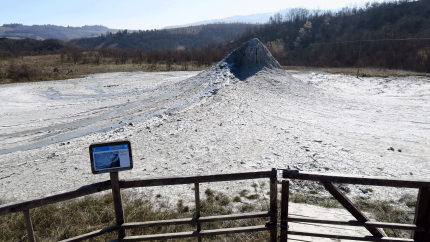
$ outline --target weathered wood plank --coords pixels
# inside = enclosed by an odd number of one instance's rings
[[[200,196],[199,187],[199,183],[195,183],[195,201],[196,207],[195,218],[199,218],[200,216]],[[199,222],[197,222],[197,231],[201,231],[201,223]],[[201,236],[198,237],[198,242],[201,242],[202,240]]]
[[[209,222],[222,221],[242,219],[246,219],[264,217],[269,217],[276,212],[272,211],[267,212],[259,212],[239,214],[226,215],[216,216],[212,216],[196,218],[173,219],[171,220],[152,221],[140,222],[133,222],[125,223],[121,226],[126,229],[137,228],[147,227],[160,226],[165,226],[183,224],[190,224],[200,222]]]
[[[417,188],[426,187],[430,187],[430,182],[428,181],[411,180],[395,179],[389,179],[381,177],[376,177],[353,175],[347,175],[324,173],[304,172],[300,171],[284,170],[283,174],[283,178],[297,179],[302,180],[307,180],[324,182],[341,183],[353,184],[368,185],[381,186],[396,187]]]
[[[287,234],[288,228],[288,221],[289,215],[288,217],[289,189],[289,182],[289,180],[282,181],[282,186],[281,205],[281,230],[280,241],[283,242],[287,242],[288,240]]]
[[[260,171],[258,172],[237,173],[225,174],[220,174],[204,175],[185,177],[173,177],[149,179],[141,179],[120,181],[120,188],[144,187],[151,186],[171,185],[210,182],[214,182],[249,179],[264,178],[276,177],[276,172],[270,171]],[[43,197],[24,201],[0,205],[0,216],[16,212],[27,210],[46,205],[64,201],[92,194],[111,189],[111,181],[106,181],[104,182],[96,183],[81,187],[64,191],[54,194],[47,195]]]
[[[123,241],[137,241],[158,240],[162,240],[180,238],[203,236],[217,235],[224,234],[240,233],[249,232],[254,232],[268,230],[272,229],[277,226],[271,225],[262,225],[258,226],[240,227],[222,229],[206,230],[197,231],[183,232],[164,234],[149,235],[135,236],[127,236],[123,238]]]
[[[342,206],[347,210],[348,210],[358,221],[365,222],[370,220],[358,209],[355,206],[338,188],[331,183],[329,182],[322,182],[323,185],[330,194],[337,199]],[[386,236],[384,232],[381,230],[374,227],[366,226],[364,227],[374,236],[378,237],[382,237]]]
[[[84,196],[92,194],[111,189],[111,185],[110,181],[101,182],[93,184],[74,189],[63,191],[56,194],[51,194],[40,198],[32,199],[20,202],[6,204],[0,205],[0,216],[5,215],[11,213],[18,212],[46,205],[64,201]]]
[[[148,179],[142,179],[124,180],[120,181],[120,188],[146,187],[152,186],[174,185],[195,183],[216,182],[226,181],[241,180],[250,179],[265,178],[276,177],[277,175],[276,171],[260,171],[256,172],[236,173],[223,174],[201,175],[197,176],[181,177],[154,178]]]
[[[84,240],[99,236],[107,233],[115,231],[120,229],[120,225],[117,225],[95,231],[82,235],[71,238],[64,240],[59,241],[61,242],[75,242]]]
[[[112,187],[112,191],[114,203],[115,212],[116,216],[116,221],[117,225],[122,225],[124,222],[124,215],[122,201],[121,193],[119,185],[119,176],[118,172],[111,172],[110,175]],[[124,228],[120,228],[118,231],[118,238],[122,238],[126,236],[126,233]]]
[[[277,196],[278,192],[277,185],[277,177],[271,177],[270,180],[270,210],[273,211],[277,211]],[[277,228],[270,230],[270,241],[272,242],[276,242],[277,240]],[[270,217],[270,223],[274,225],[278,224],[277,223],[277,212]],[[277,172],[276,168],[274,168],[273,167],[272,172]]]
[[[33,229],[33,227],[31,219],[29,210],[24,210],[23,213],[24,213],[24,217],[26,225],[27,232],[28,236],[28,241],[31,242],[35,242],[34,234]]]
[[[315,233],[296,231],[289,231],[286,233],[293,235],[306,236],[317,237],[326,238],[330,238],[344,240],[348,240],[369,241],[373,241],[394,242],[412,242],[416,241],[412,239],[397,238],[387,237],[383,237],[367,236],[361,237],[349,236],[339,235],[325,234]]]
[[[307,223],[330,224],[336,225],[359,226],[365,226],[381,228],[398,229],[417,231],[426,231],[425,227],[408,224],[389,223],[379,222],[374,222],[368,221],[364,222],[351,220],[352,221],[331,220],[302,217],[293,216],[289,216],[286,218],[281,219],[281,224],[283,221],[292,222],[303,222]]]
[[[422,226],[428,228],[430,227],[430,189],[427,187],[423,188],[420,188],[419,191],[417,200],[417,204],[415,209],[415,213],[414,224],[418,226]],[[430,241],[430,234],[427,232],[413,232],[411,235],[412,238],[416,240],[420,240],[421,241],[426,242]]]

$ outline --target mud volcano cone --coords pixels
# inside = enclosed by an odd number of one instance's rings
[[[272,55],[265,45],[255,38],[243,44],[224,59],[224,60],[229,66],[231,71],[235,76],[241,80],[245,79],[264,69],[271,70],[279,70],[283,71],[282,67],[278,62]]]

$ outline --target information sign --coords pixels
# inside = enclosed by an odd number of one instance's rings
[[[133,167],[131,145],[129,141],[114,141],[116,142],[101,143],[91,144],[89,148],[91,164],[92,172],[94,174],[107,173],[120,171],[127,170],[131,170]]]

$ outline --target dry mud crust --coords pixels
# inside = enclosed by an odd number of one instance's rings
[[[0,152],[0,196],[5,200],[21,200],[109,179],[108,174],[92,175],[90,170],[88,147],[91,143],[123,139],[131,140],[134,157],[134,170],[120,173],[121,178],[140,178],[215,173],[223,173],[290,168],[308,171],[330,172],[415,179],[427,179],[429,172],[427,160],[429,156],[429,79],[425,77],[365,78],[358,79],[351,76],[304,72],[285,72],[269,60],[262,63],[251,57],[262,48],[252,43],[204,72],[146,73],[142,72],[97,74],[80,79],[48,82],[0,85],[1,110],[0,137],[2,145]],[[411,189],[393,189],[344,186],[343,190],[353,197],[385,199],[399,199],[402,193],[417,193]],[[157,194],[168,194],[173,201],[182,198],[185,202],[193,200],[191,185],[140,189],[141,195],[152,198]],[[212,189],[235,196],[244,189],[249,189],[253,181],[206,184]],[[322,190],[319,184],[304,182],[292,182],[292,191]],[[250,53],[239,58],[237,53]],[[261,193],[267,192],[267,184]],[[269,54],[260,52],[264,57]]]

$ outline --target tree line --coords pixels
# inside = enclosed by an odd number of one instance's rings
[[[188,49],[203,48],[209,44],[219,44],[232,39],[246,31],[249,27],[256,26],[255,24],[239,23],[224,23],[220,24],[211,24],[178,28],[172,29],[166,29],[158,30],[154,29],[150,30],[141,30],[133,32],[126,30],[122,30],[115,33],[109,31],[97,37],[91,38],[84,38],[71,40],[68,42],[84,48],[97,48],[104,44],[112,48],[121,49],[129,49],[127,48],[137,49],[139,46],[147,50],[153,49],[160,50],[164,48],[173,50],[183,48]]]
[[[297,66],[340,67],[376,67],[398,69],[406,69],[430,73],[430,0],[424,0],[416,1],[402,0],[401,1],[377,2],[367,3],[360,7],[355,5],[344,8],[337,12],[317,10],[312,11],[304,8],[298,8],[292,9],[284,15],[276,14],[270,18],[267,24],[253,28],[247,31],[232,42],[219,47],[223,49],[233,49],[251,38],[259,38],[270,50],[274,56],[282,65]]]
[[[374,67],[411,70],[430,73],[430,0],[411,1],[407,0],[366,3],[361,6],[352,5],[336,12],[301,8],[292,9],[284,15],[276,14],[270,18],[266,24],[255,25],[238,23],[230,24],[213,24],[165,30],[149,30],[130,33],[126,29],[115,33],[108,32],[100,37],[80,39],[66,43],[52,39],[41,41],[27,39],[21,40],[0,39],[0,58],[10,58],[15,56],[49,54],[60,54],[62,61],[80,64],[91,63],[97,65],[103,64],[106,59],[112,60],[117,65],[132,63],[139,64],[145,63],[153,65],[164,64],[167,68],[172,65],[182,65],[185,70],[188,65],[209,66],[223,58],[240,45],[253,38],[259,38],[269,49],[277,60],[285,66],[346,67]]]
[[[151,49],[147,51],[141,47],[134,49],[129,48],[125,50],[109,48],[105,45],[102,45],[102,47],[96,50],[89,50],[85,51],[78,47],[72,47],[63,49],[61,53],[61,61],[63,62],[70,61],[76,64],[86,64],[91,63],[97,65],[103,64],[106,59],[112,60],[116,65],[131,64],[148,64],[153,66],[154,71],[157,65],[165,65],[165,69],[169,71],[171,70],[173,65],[181,65],[183,70],[188,70],[189,65],[202,66],[209,66],[216,62],[220,61],[227,53],[223,52],[216,48],[209,46],[199,49],[195,48],[191,50],[183,49],[169,50],[171,49],[160,49],[162,50]]]

